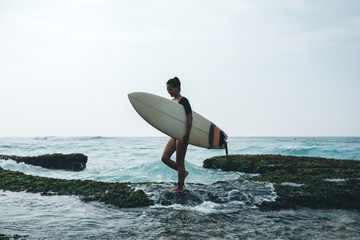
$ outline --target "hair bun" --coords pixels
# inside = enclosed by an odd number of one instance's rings
[[[173,77],[175,78],[170,79],[167,81],[167,85],[170,85],[175,88],[178,87],[180,92],[181,90],[181,85],[180,81],[178,77]]]

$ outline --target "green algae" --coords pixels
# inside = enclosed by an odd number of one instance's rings
[[[206,168],[221,169],[225,171],[239,171],[247,173],[263,173],[280,169],[309,168],[316,168],[321,169],[321,168],[344,169],[355,169],[360,170],[360,162],[352,160],[343,160],[326,158],[316,157],[294,156],[272,155],[239,155],[219,156],[204,160],[203,167]]]
[[[152,205],[153,203],[142,190],[136,190],[127,183],[117,183],[101,182],[89,180],[70,180],[50,178],[27,175],[23,173],[15,171],[5,170],[0,167],[0,189],[18,192],[19,191],[23,191],[35,193],[40,193],[43,195],[74,195],[78,196],[85,201],[98,201],[124,208],[141,207]]]
[[[265,210],[276,210],[284,208],[288,208],[297,209],[302,207],[306,207],[316,209],[337,209],[356,210],[360,210],[360,193],[359,189],[360,183],[359,179],[350,179],[340,184],[333,182],[320,181],[310,184],[306,184],[296,187],[278,184],[274,184],[275,191],[279,197],[275,202],[265,202],[261,204],[260,209]]]
[[[0,232],[0,240],[26,240],[27,236],[28,237],[27,235],[23,236],[15,234],[16,235],[12,235],[2,234]]]
[[[249,180],[274,183],[273,184],[278,197],[275,202],[265,202],[261,204],[260,209],[265,210],[275,210],[285,208],[294,208],[307,207],[317,209],[343,209],[360,210],[360,161],[331,159],[327,158],[273,155],[231,155],[227,157],[221,156],[211,158],[204,161],[204,167],[207,168],[221,169],[225,171],[238,171],[248,173],[258,173],[261,175],[248,177]],[[329,181],[329,179],[342,179],[342,181]],[[287,185],[282,183],[296,183]]]
[[[278,197],[275,202],[265,202],[258,207],[263,210],[273,210],[285,208],[294,208],[307,207],[321,209],[327,209],[331,208],[360,210],[360,161],[342,160],[312,157],[307,157],[272,155],[230,155],[228,158],[224,156],[214,157],[204,161],[204,168],[210,168],[221,169],[225,171],[238,171],[248,173],[257,173],[261,175],[247,177],[249,181],[272,182]],[[87,180],[68,180],[33,176],[0,168],[0,189],[12,191],[24,191],[49,195],[75,195],[86,201],[98,201],[124,208],[149,206],[155,203],[141,190],[137,190],[128,183],[110,183]],[[327,181],[330,179],[343,179],[340,181]],[[282,183],[297,183],[290,185],[286,185]]]

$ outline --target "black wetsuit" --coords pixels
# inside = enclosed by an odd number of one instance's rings
[[[187,114],[191,114],[192,112],[192,110],[189,102],[187,98],[186,97],[182,97],[178,103],[184,106],[185,112]]]
[[[192,110],[189,102],[187,98],[186,97],[182,97],[178,103],[184,106],[185,111],[186,115],[188,114],[192,114]],[[176,140],[175,137],[174,139]]]

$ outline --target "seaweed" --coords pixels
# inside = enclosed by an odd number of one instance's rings
[[[317,209],[343,209],[360,210],[360,161],[335,159],[315,157],[292,156],[272,155],[231,155],[227,157],[221,156],[211,158],[204,161],[203,167],[208,168],[221,169],[225,171],[238,171],[248,173],[259,173],[260,175],[248,177],[248,180],[266,182],[272,183],[278,196],[275,202],[264,202],[259,206],[261,210],[295,209],[303,207],[307,207]],[[329,179],[339,179],[339,181],[329,181]],[[288,185],[282,183],[296,183]]]
[[[238,171],[248,173],[257,173],[261,175],[247,177],[249,181],[267,182],[272,183],[278,196],[275,202],[264,202],[258,206],[262,210],[273,210],[291,208],[295,209],[303,207],[318,209],[343,209],[360,210],[360,161],[331,159],[326,158],[273,155],[229,155],[228,158],[224,156],[213,157],[204,161],[204,168],[210,168],[221,169],[225,171]],[[70,180],[50,178],[27,175],[16,171],[5,170],[0,167],[0,189],[12,191],[23,191],[37,193],[44,195],[75,195],[84,201],[98,201],[124,208],[151,206],[155,203],[148,197],[143,190],[137,190],[128,183],[113,183],[88,180]]]
[[[90,180],[70,180],[50,178],[27,175],[23,173],[16,171],[5,170],[0,167],[0,189],[18,192],[23,191],[34,193],[40,193],[43,195],[74,195],[79,196],[81,200],[88,201],[98,201],[124,208],[141,207],[152,205],[153,201],[149,199],[147,195],[141,190],[136,190],[127,183],[116,183],[102,182]]]
[[[0,240],[14,240],[12,239],[17,240],[27,240],[25,239],[29,236],[26,235],[22,236],[17,234],[13,235],[1,234],[0,232]]]

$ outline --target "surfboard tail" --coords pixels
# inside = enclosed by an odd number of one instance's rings
[[[213,123],[210,125],[209,134],[209,148],[214,149],[221,149],[226,148],[226,144],[227,136],[223,131],[214,124]]]

